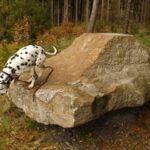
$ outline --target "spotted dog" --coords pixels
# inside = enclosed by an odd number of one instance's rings
[[[11,81],[16,79],[23,73],[29,71],[31,71],[31,78],[26,82],[28,82],[31,84],[27,87],[29,88],[33,88],[34,86],[35,81],[37,77],[35,70],[35,66],[42,67],[47,55],[54,55],[57,53],[57,49],[53,46],[54,52],[52,53],[46,52],[41,46],[33,45],[29,45],[27,46],[22,48],[17,51],[14,55],[9,58],[3,69],[0,73],[0,94],[6,93]]]

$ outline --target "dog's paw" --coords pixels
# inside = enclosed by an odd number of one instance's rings
[[[31,84],[28,86],[28,89],[32,89],[34,86],[35,85]]]
[[[25,81],[28,83],[31,83],[32,82],[32,78],[29,79]]]

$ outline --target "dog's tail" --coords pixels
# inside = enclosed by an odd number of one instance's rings
[[[44,52],[48,55],[55,55],[58,51],[56,47],[54,46],[52,46],[54,50],[54,52],[52,53],[48,52]]]

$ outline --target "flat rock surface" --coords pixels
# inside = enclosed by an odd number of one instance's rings
[[[9,98],[20,108],[22,108],[27,115],[37,121],[44,124],[56,124],[66,128],[74,127],[85,123],[91,120],[95,119],[109,111],[120,109],[126,107],[131,107],[140,106],[149,101],[150,95],[150,50],[140,45],[131,35],[117,34],[89,34],[84,34],[74,40],[72,45],[55,56],[47,59],[44,66],[49,66],[53,68],[53,73],[49,67],[43,71],[43,75],[37,80],[35,88],[31,90],[27,89],[26,84],[19,82],[12,84],[9,89]],[[29,76],[25,74],[20,78],[25,79]],[[39,68],[36,72],[42,72]]]

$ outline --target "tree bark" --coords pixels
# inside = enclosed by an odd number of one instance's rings
[[[89,17],[89,0],[86,0],[86,23],[88,23]]]
[[[130,15],[131,1],[133,0],[128,0],[127,5],[127,7],[125,17],[125,21],[123,31],[124,34],[127,34],[128,32],[129,23]]]
[[[121,16],[121,2],[122,1],[118,0],[118,16]]]
[[[145,0],[142,0],[141,10],[140,21],[142,23],[143,23],[144,13],[144,8]]]
[[[79,23],[78,22],[78,0],[76,0],[75,5],[75,24]]]
[[[87,29],[87,32],[93,32],[94,31],[94,27],[96,22],[97,12],[98,12],[99,0],[94,0],[93,3],[92,11],[91,14],[89,22]]]
[[[143,23],[145,26],[146,22],[146,18],[147,8],[148,5],[147,0],[145,0],[144,4],[144,8],[143,19]]]
[[[50,7],[51,15],[51,24],[53,27],[54,21],[53,19],[54,13],[53,0],[51,0],[51,9]]]
[[[64,17],[63,22],[68,22],[69,15],[68,14],[69,6],[68,2],[70,2],[68,0],[64,0]]]
[[[101,13],[100,20],[103,21],[104,17],[104,0],[102,0],[101,5]]]
[[[106,19],[108,23],[109,21],[109,14],[110,4],[110,0],[107,0],[107,18]]]
[[[60,23],[60,5],[59,0],[57,2],[57,24],[59,27]]]

